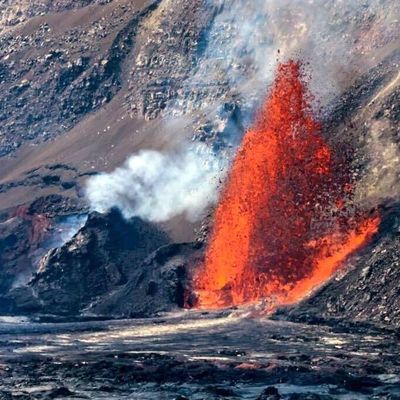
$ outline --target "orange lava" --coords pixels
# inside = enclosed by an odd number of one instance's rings
[[[258,302],[265,299],[275,306],[297,302],[309,294],[311,290],[328,280],[338,269],[349,255],[366,243],[378,229],[379,217],[365,217],[360,211],[348,206],[351,197],[352,185],[336,166],[332,152],[321,136],[321,126],[314,118],[310,105],[311,97],[302,76],[300,64],[292,60],[279,67],[274,85],[252,129],[247,132],[233,164],[215,214],[215,221],[204,264],[194,278],[194,289],[198,308],[220,308]]]
[[[29,236],[29,244],[35,244],[41,242],[44,238],[46,233],[49,229],[51,225],[49,218],[43,214],[30,215],[27,205],[21,205],[16,208],[12,214],[13,217],[18,217],[31,222],[31,230]]]

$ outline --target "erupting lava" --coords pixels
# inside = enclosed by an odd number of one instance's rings
[[[279,67],[276,80],[268,98],[252,129],[246,135],[235,159],[216,211],[214,226],[204,265],[195,276],[194,289],[197,296],[197,306],[201,308],[217,308],[252,303],[265,299],[275,306],[293,303],[303,298],[314,288],[329,279],[349,255],[365,243],[377,230],[380,221],[377,216],[368,218],[353,207],[346,206],[351,198],[351,186],[344,172],[335,163],[331,150],[321,136],[321,125],[314,119],[310,104],[310,95],[303,80],[299,63],[291,61]]]

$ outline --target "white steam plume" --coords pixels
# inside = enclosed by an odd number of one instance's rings
[[[209,205],[213,204],[217,199],[217,190],[220,179],[226,168],[226,163],[215,156],[204,146],[197,146],[173,153],[165,154],[156,151],[144,150],[130,157],[123,166],[108,174],[101,174],[90,178],[87,184],[87,196],[93,209],[100,212],[104,212],[113,207],[118,207],[126,218],[137,216],[153,222],[162,222],[167,221],[176,216],[184,214],[189,221],[196,221],[201,217]]]

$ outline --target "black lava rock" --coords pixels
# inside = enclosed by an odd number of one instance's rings
[[[258,400],[279,400],[282,398],[280,394],[279,393],[278,389],[272,386],[265,389],[263,391],[257,399]]]
[[[96,213],[90,215],[86,224],[76,235],[73,239],[60,248],[51,250],[41,261],[39,272],[34,277],[27,288],[23,292],[24,301],[21,306],[21,290],[13,290],[7,298],[13,300],[15,312],[23,312],[27,309],[32,310],[33,304],[36,308],[40,302],[39,312],[60,315],[77,315],[99,297],[109,293],[128,282],[131,276],[136,276],[139,267],[147,256],[158,248],[168,243],[168,236],[153,225],[136,218],[126,221],[118,211],[112,211],[104,215]],[[29,297],[26,292],[31,291],[31,302],[27,301]]]

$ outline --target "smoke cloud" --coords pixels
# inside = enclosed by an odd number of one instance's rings
[[[237,92],[248,102],[264,98],[266,86],[271,82],[277,62],[299,57],[309,63],[312,79],[312,90],[322,102],[327,103],[337,95],[348,80],[365,71],[375,62],[375,53],[398,35],[398,22],[400,14],[400,3],[392,0],[323,0],[209,0],[219,10],[209,34],[208,45],[203,62],[193,78],[193,81],[226,82],[233,92]]]
[[[380,121],[375,121],[370,127],[366,145],[369,158],[368,170],[357,186],[357,196],[359,201],[369,206],[380,204],[386,200],[398,200],[400,193],[400,150],[397,144],[393,142],[390,133],[390,127],[388,119]]]
[[[123,166],[108,174],[101,174],[89,179],[87,186],[87,196],[93,209],[100,212],[104,212],[113,207],[118,207],[126,218],[137,216],[153,222],[163,222],[182,214],[190,221],[196,221],[203,215],[209,205],[213,204],[217,199],[217,191],[220,180],[226,169],[226,162],[218,158],[206,146],[196,146],[173,153],[165,154],[156,151],[144,150],[130,157]]]

